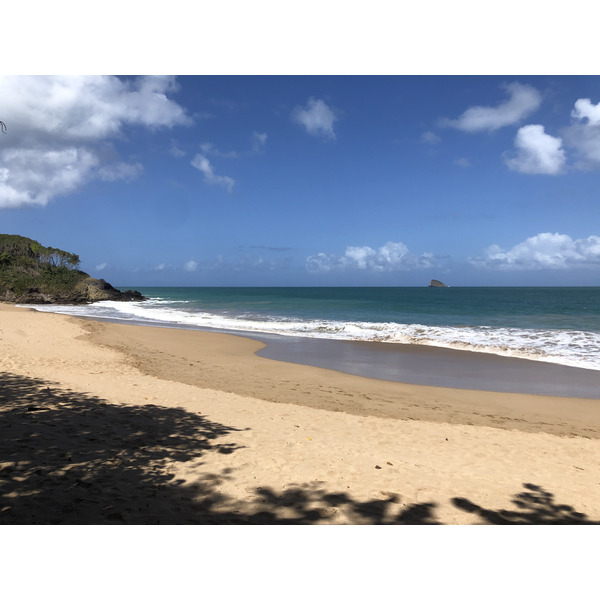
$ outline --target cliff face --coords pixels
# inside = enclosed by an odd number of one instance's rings
[[[81,304],[105,300],[128,301],[145,299],[139,292],[130,290],[121,292],[102,279],[91,278],[87,273],[77,269],[80,260],[77,255],[53,248],[46,248],[35,241],[21,236],[0,234],[0,301],[29,304],[35,303],[52,304]]]

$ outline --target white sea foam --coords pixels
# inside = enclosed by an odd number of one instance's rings
[[[206,328],[318,338],[426,345],[490,353],[503,356],[516,357],[590,369],[600,370],[600,333],[566,330],[526,329],[480,326],[457,327],[391,323],[375,323],[355,321],[305,320],[260,317],[247,315],[235,316],[225,313],[199,312],[185,309],[186,301],[181,301],[179,307],[173,307],[174,302],[157,299],[151,299],[144,302],[99,302],[91,305],[77,306],[39,305],[30,307],[43,311],[99,318],[144,321],[149,324]]]

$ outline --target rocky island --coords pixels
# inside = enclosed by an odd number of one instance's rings
[[[447,285],[438,280],[434,279],[433,278],[430,282],[428,287],[448,287]]]
[[[80,263],[79,256],[59,249],[43,246],[36,241],[19,235],[0,234],[0,302],[32,304],[82,304],[105,300],[129,301],[146,299],[138,291],[130,290],[121,292],[102,279],[95,279],[77,268]]]

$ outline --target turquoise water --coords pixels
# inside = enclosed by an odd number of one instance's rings
[[[468,288],[302,288],[137,288],[150,300],[137,303],[103,302],[81,307],[35,307],[42,310],[155,324],[333,339],[418,344],[487,352],[600,370],[600,288],[568,287]]]
[[[570,329],[600,332],[600,288],[327,288],[289,288],[137,288],[147,297],[169,299],[187,303],[186,310],[197,310],[268,319],[276,317],[306,320],[321,319],[344,321],[387,322],[449,326],[485,325],[499,327]]]

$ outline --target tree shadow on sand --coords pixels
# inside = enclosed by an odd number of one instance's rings
[[[0,372],[0,523],[77,523],[81,524],[108,523],[173,523],[192,519],[191,489],[177,498],[177,489],[181,484],[170,471],[169,464],[193,460],[208,452],[232,453],[238,446],[219,441],[235,429],[211,421],[202,416],[179,409],[151,405],[133,406],[111,404],[101,399],[50,387],[51,382]]]
[[[464,498],[454,498],[450,501],[456,507],[467,512],[478,515],[483,523],[503,525],[512,524],[546,524],[571,525],[600,524],[600,522],[589,520],[586,514],[576,511],[572,506],[564,504],[557,504],[554,499],[554,495],[540,486],[530,483],[524,483],[525,491],[515,495],[512,502],[519,510],[496,510],[486,509]]]
[[[403,504],[399,495],[389,493],[382,499],[359,501],[346,493],[331,493],[322,488],[323,482],[289,485],[282,491],[265,488],[248,489],[248,499],[240,500],[223,495],[218,489],[223,480],[235,477],[231,469],[209,474],[203,466],[202,457],[211,452],[228,454],[243,448],[235,443],[227,443],[227,436],[238,430],[182,409],[148,405],[137,406],[112,404],[100,398],[57,388],[52,382],[0,372],[0,524],[323,524],[341,522],[360,524],[440,524],[435,515],[436,503]],[[526,492],[517,495],[513,501],[519,510],[511,511],[485,509],[464,498],[451,499],[455,507],[479,516],[484,523],[593,523],[569,506],[555,504],[552,494],[535,485],[526,484]],[[184,465],[193,484],[188,484],[174,475],[176,464]]]
[[[402,507],[395,495],[380,501],[358,502],[346,494],[328,494],[317,485],[293,486],[280,493],[265,488],[256,490],[252,500],[240,501],[222,495],[216,490],[222,480],[232,476],[230,468],[214,475],[203,470],[201,457],[209,452],[231,453],[242,447],[225,441],[228,434],[238,430],[182,409],[148,405],[135,406],[112,404],[100,398],[57,388],[52,382],[0,372],[0,524],[94,524],[327,523],[342,508],[357,523],[434,523],[431,504],[421,504]],[[187,484],[173,474],[174,463],[184,463],[195,469],[194,484]]]
[[[358,501],[345,493],[329,493],[316,484],[304,484],[291,487],[279,493],[269,488],[256,488],[257,500],[243,510],[235,511],[240,514],[239,523],[256,524],[322,524],[335,523],[339,512],[344,515],[344,522],[355,524],[385,525],[404,524],[438,524],[433,514],[435,503],[422,503],[403,506],[398,495],[392,494],[381,500]]]

